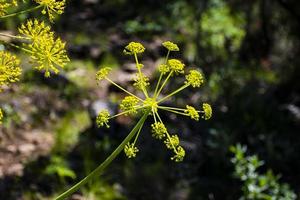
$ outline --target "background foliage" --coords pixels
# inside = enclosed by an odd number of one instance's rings
[[[287,183],[298,196],[300,192],[300,165],[298,153],[300,149],[300,97],[299,93],[300,35],[300,2],[295,0],[200,0],[176,0],[172,1],[144,0],[74,0],[68,2],[65,12],[52,27],[67,43],[71,62],[61,74],[45,79],[41,73],[32,70],[30,64],[23,64],[23,76],[21,82],[6,90],[0,96],[1,106],[6,115],[0,133],[0,199],[50,199],[86,174],[100,163],[118,144],[130,130],[131,120],[124,117],[115,121],[110,130],[96,128],[94,120],[96,112],[104,107],[116,112],[117,102],[121,94],[107,85],[102,89],[94,82],[95,73],[101,65],[113,67],[121,84],[126,86],[128,82],[128,74],[132,73],[132,61],[122,55],[122,49],[129,41],[136,40],[141,41],[147,48],[143,62],[149,69],[152,78],[157,77],[154,72],[155,63],[164,53],[160,47],[161,42],[168,39],[178,43],[183,53],[181,59],[189,66],[201,68],[206,76],[206,84],[204,90],[191,92],[193,98],[187,99],[191,94],[185,93],[177,99],[176,104],[183,105],[189,103],[196,105],[203,101],[211,102],[214,112],[213,120],[202,122],[192,122],[176,116],[163,116],[173,130],[178,130],[188,153],[183,163],[175,164],[169,160],[167,152],[157,143],[151,139],[150,130],[145,131],[140,142],[140,151],[136,159],[130,161],[121,155],[101,178],[95,180],[73,197],[91,199],[141,199],[145,200],[176,199],[238,199],[244,195],[242,189],[245,185],[234,176],[234,166],[231,162],[230,146],[239,143],[247,145],[250,154],[257,154],[265,163],[260,169],[264,172],[271,168],[274,174],[281,174],[280,183]],[[40,16],[38,12],[7,19],[0,22],[0,31],[9,30],[16,31],[16,27],[30,16]]]

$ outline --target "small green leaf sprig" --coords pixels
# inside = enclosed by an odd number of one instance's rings
[[[287,183],[279,183],[280,175],[275,175],[272,170],[269,169],[266,173],[261,173],[260,167],[264,165],[264,161],[260,160],[257,155],[247,155],[247,147],[238,143],[237,145],[230,147],[230,150],[234,155],[231,160],[234,165],[235,170],[234,175],[243,182],[242,191],[243,189],[243,196],[239,199],[244,200],[251,200],[249,199],[258,200],[292,200],[296,200],[297,196]]]
[[[176,134],[171,134],[167,129],[160,115],[161,110],[185,116],[197,121],[201,118],[207,120],[211,118],[212,114],[212,107],[207,103],[203,103],[199,110],[190,105],[186,105],[186,107],[182,108],[163,106],[164,102],[188,87],[197,88],[202,87],[204,80],[202,73],[198,70],[192,69],[186,75],[185,72],[185,64],[177,59],[169,59],[170,52],[175,51],[179,51],[178,45],[168,41],[161,44],[167,49],[167,55],[164,63],[158,66],[158,70],[160,74],[153,93],[149,92],[150,85],[149,78],[144,74],[142,69],[144,66],[139,62],[138,55],[144,52],[145,48],[141,43],[135,42],[130,42],[125,48],[123,52],[127,55],[133,56],[136,64],[137,72],[133,79],[133,85],[137,90],[142,92],[144,94],[139,96],[130,92],[109,78],[109,74],[112,68],[104,67],[99,70],[96,75],[96,79],[99,81],[106,80],[127,94],[127,96],[121,101],[120,106],[121,113],[111,116],[109,112],[105,109],[99,112],[96,121],[98,127],[106,126],[109,129],[109,120],[122,115],[139,116],[144,115],[152,117],[153,122],[151,125],[152,136],[156,139],[163,141],[167,149],[171,150],[175,154],[170,158],[176,162],[184,161],[185,153],[185,149],[181,146],[179,136]],[[125,155],[129,158],[135,158],[139,150],[137,146],[137,141],[144,125],[143,122],[138,128],[134,139],[126,144],[124,148]],[[162,97],[161,93],[171,78],[174,78],[185,74],[185,80],[182,86],[166,95]]]

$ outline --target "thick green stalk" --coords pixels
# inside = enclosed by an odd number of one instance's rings
[[[93,178],[102,173],[105,168],[114,160],[119,153],[123,151],[124,147],[133,137],[145,121],[148,115],[148,113],[145,113],[128,135],[118,147],[114,150],[110,156],[106,158],[106,160],[102,163],[93,171],[83,179],[73,186],[68,190],[63,193],[54,199],[57,200],[62,200],[68,197],[75,192],[81,187]]]

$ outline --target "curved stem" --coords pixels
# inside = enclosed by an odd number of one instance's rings
[[[25,13],[38,9],[42,7],[44,5],[41,5],[31,8],[21,11],[14,13],[13,13],[6,15],[0,17],[0,19],[8,18],[11,17],[21,14]]]
[[[128,135],[122,142],[112,153],[109,157],[107,157],[105,161],[100,164],[97,168],[84,178],[68,190],[63,193],[54,199],[57,200],[62,200],[68,197],[75,192],[81,187],[93,178],[102,173],[103,171],[116,157],[124,148],[124,147],[133,137],[136,133],[140,127],[145,121],[149,113],[145,113]]]

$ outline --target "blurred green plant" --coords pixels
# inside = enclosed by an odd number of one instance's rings
[[[89,200],[100,200],[98,199],[105,200],[126,200],[126,198],[121,194],[120,190],[120,186],[117,184],[115,184],[111,185],[100,179],[93,181],[89,185],[82,190],[84,196]]]
[[[153,22],[142,23],[138,20],[128,20],[125,24],[124,26],[126,34],[131,34],[146,33],[153,32],[158,32],[163,30],[163,28],[160,24]]]
[[[68,164],[63,157],[55,155],[54,154],[51,158],[49,165],[47,166],[45,170],[45,174],[52,175],[57,175],[63,184],[64,182],[65,184],[65,178],[69,178],[74,179],[76,178],[76,175],[74,171],[69,168]]]
[[[247,156],[245,155],[247,151],[247,147],[238,144],[235,146],[231,146],[230,150],[233,154],[234,152],[234,156],[231,160],[235,167],[235,176],[240,179],[243,183],[242,191],[243,189],[243,196],[239,199],[244,200],[295,200],[297,197],[295,193],[291,190],[288,184],[282,184],[278,182],[280,175],[274,175],[272,171],[268,170],[266,173],[262,174],[258,172],[258,168],[262,166],[264,162],[258,159],[257,155]]]
[[[57,125],[56,129],[55,140],[55,146],[54,146],[52,151],[57,154],[62,154],[66,153],[77,143],[79,136],[80,133],[90,126],[91,122],[89,115],[87,111],[78,110],[74,110],[66,114],[60,121]]]
[[[204,47],[208,48],[212,48],[214,53],[221,55],[226,55],[226,47],[232,52],[238,50],[245,35],[245,29],[244,31],[245,21],[244,16],[240,13],[233,15],[229,7],[222,1],[218,0],[219,1],[214,1],[213,6],[205,11],[202,16],[201,24],[201,28],[203,32],[203,43]]]

